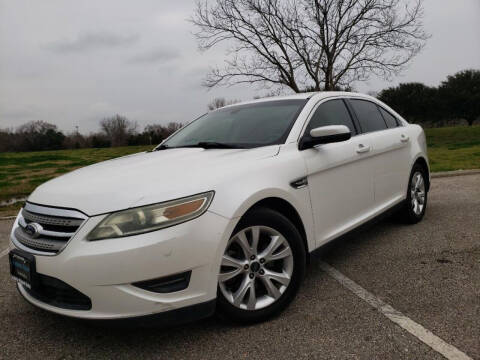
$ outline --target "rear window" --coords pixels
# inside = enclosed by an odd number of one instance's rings
[[[383,118],[378,109],[377,105],[369,101],[363,100],[351,99],[350,102],[356,114],[361,127],[363,132],[371,132],[376,131],[383,130],[387,128],[386,124]]]
[[[383,108],[379,107],[379,109],[386,123],[388,128],[394,128],[398,126],[398,123],[395,117],[385,110]]]

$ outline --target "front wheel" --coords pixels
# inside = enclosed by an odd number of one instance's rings
[[[288,306],[294,297],[304,276],[306,264],[306,254],[302,238],[296,227],[283,215],[275,211],[265,208],[260,208],[251,211],[240,221],[228,242],[222,259],[220,271],[218,278],[217,305],[217,310],[221,316],[237,322],[250,323],[262,321],[278,313]]]

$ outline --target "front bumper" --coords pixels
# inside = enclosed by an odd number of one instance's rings
[[[79,318],[104,320],[136,317],[167,312],[193,306],[197,304],[211,303],[216,297],[218,273],[222,254],[235,223],[231,220],[208,211],[200,217],[179,225],[153,232],[129,237],[89,242],[85,240],[86,236],[105,216],[90,217],[62,251],[53,256],[35,255],[37,273],[61,280],[90,298],[91,302],[91,310],[73,310],[50,305],[32,296],[20,284],[18,287],[21,294],[31,303],[43,309],[64,315]],[[136,287],[133,283],[180,273],[191,270],[189,285],[186,289],[169,293],[157,293]],[[16,247],[11,238],[11,248]],[[14,237],[15,223],[11,237]]]

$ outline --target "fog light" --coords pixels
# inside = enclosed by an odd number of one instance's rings
[[[191,274],[191,270],[180,274],[170,275],[165,277],[154,279],[133,283],[132,285],[145,290],[158,293],[167,293],[174,292],[186,289],[189,284]]]

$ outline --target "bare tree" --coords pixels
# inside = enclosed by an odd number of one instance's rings
[[[42,120],[38,120],[34,121],[30,121],[26,123],[21,125],[17,128],[16,132],[20,134],[29,134],[29,135],[37,133],[43,134],[47,132],[48,130],[52,130],[56,131],[57,130],[57,126],[53,124],[46,122]]]
[[[208,109],[208,110],[212,111],[225,106],[234,104],[239,102],[241,101],[236,99],[230,100],[226,100],[225,98],[221,97],[219,98],[215,98],[207,105]]]
[[[178,130],[183,127],[183,125],[182,123],[174,122],[170,122],[167,124],[166,131],[166,137],[170,136],[172,134]]]
[[[267,87],[288,87],[295,92],[314,90],[333,90],[344,87],[350,87],[353,82],[365,80],[372,74],[386,78],[399,73],[405,66],[422,48],[428,36],[424,31],[422,21],[423,13],[422,0],[209,0],[198,0],[195,12],[191,20],[197,27],[196,35],[201,49],[207,50],[223,42],[230,44],[225,67],[211,69],[204,82],[207,87],[245,83],[252,84],[258,83]]]
[[[128,144],[128,137],[136,133],[137,123],[130,120],[123,116],[117,114],[117,115],[107,118],[102,119],[100,123],[102,130],[105,134],[110,140],[112,146],[123,146]]]
[[[158,124],[148,125],[144,128],[143,135],[147,137],[149,144],[157,144],[175,132],[184,125],[181,123],[173,122],[169,122],[166,126]]]

